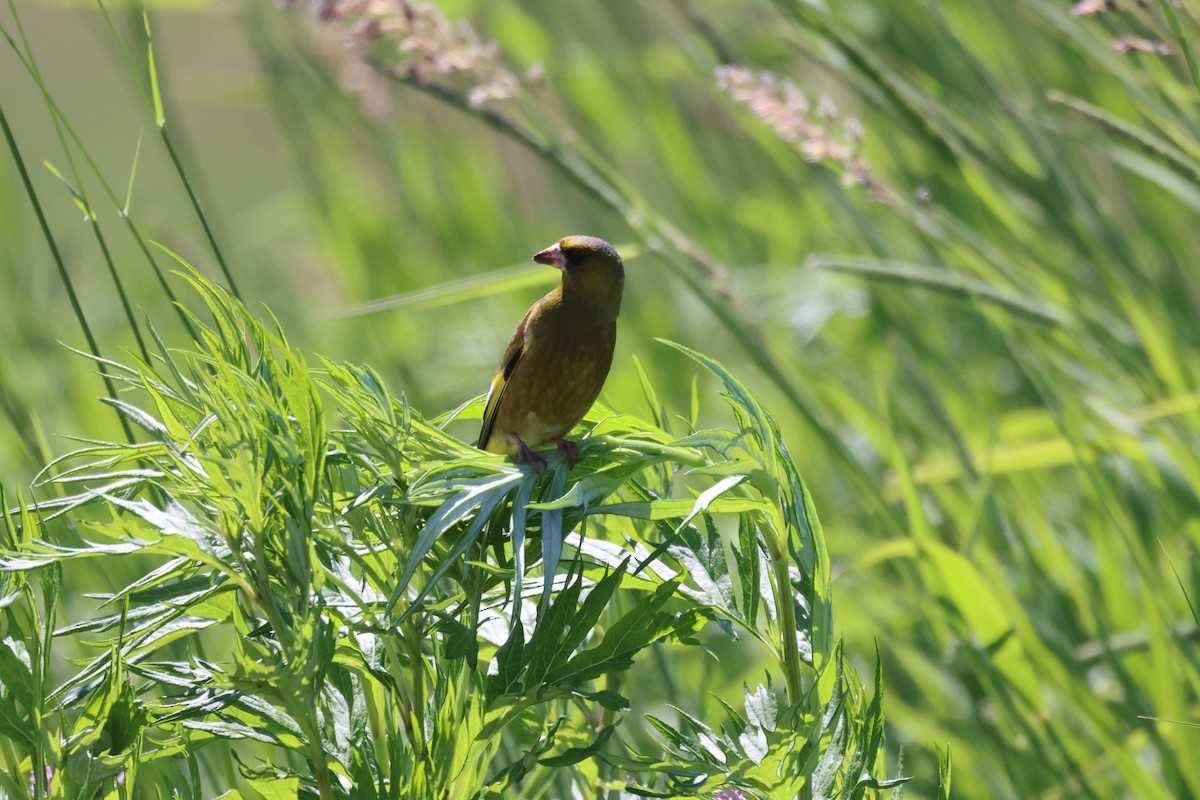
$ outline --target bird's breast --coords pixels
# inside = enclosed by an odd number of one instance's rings
[[[598,396],[610,369],[616,338],[616,321],[586,309],[573,308],[565,304],[556,304],[530,323],[525,336],[525,353],[507,388],[498,427],[516,435],[531,446],[562,437],[582,419]]]

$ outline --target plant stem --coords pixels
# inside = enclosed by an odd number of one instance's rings
[[[75,316],[81,327],[90,352],[96,362],[110,399],[117,400],[117,391],[111,376],[103,362],[97,342],[87,321],[70,277],[38,198],[3,109],[0,106],[0,125],[21,177],[24,187],[32,205],[66,291]],[[127,440],[132,443],[135,439],[129,422],[119,408],[114,408]]]
[[[412,719],[412,734],[414,738],[414,750],[423,756],[426,752],[428,741],[424,727],[426,698],[425,691],[425,662],[421,647],[421,632],[423,628],[423,616],[419,614],[414,614],[407,626],[408,632],[402,639],[409,656],[412,688],[412,708],[410,712]]]
[[[242,297],[204,210],[190,180],[165,125],[159,128],[161,137],[196,213],[201,223],[202,227],[231,292],[240,301]]]
[[[326,755],[321,740],[319,723],[315,706],[316,686],[313,692],[308,693],[309,702],[305,702],[305,713],[300,716],[300,723],[309,741],[309,756],[314,768],[314,777],[321,800],[333,800],[333,789]]]
[[[1184,55],[1191,79],[1195,88],[1200,92],[1200,70],[1188,40],[1176,14],[1172,0],[1159,0],[1159,4],[1162,9],[1172,33]]]
[[[50,95],[37,64],[20,18],[10,0],[9,5],[12,10],[17,32],[25,49],[24,56],[17,49],[15,41],[10,43],[37,85],[45,103],[75,185],[68,187],[79,203],[84,207],[87,219],[97,240],[130,328],[133,333],[143,360],[148,362],[150,357],[123,283],[118,273],[94,210],[88,198],[74,157],[68,145],[63,122],[50,99]]]
[[[784,674],[789,706],[799,702],[803,694],[800,651],[791,581],[789,549],[786,545],[786,524],[776,510],[766,528],[766,542],[770,556],[781,641],[780,658]]]

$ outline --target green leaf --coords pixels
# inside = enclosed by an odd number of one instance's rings
[[[623,616],[606,631],[600,644],[573,657],[565,664],[549,673],[546,678],[547,682],[556,683],[562,681],[580,682],[623,671],[632,665],[634,656],[652,643],[667,637],[680,638],[687,637],[701,629],[709,617],[699,609],[693,609],[677,614],[666,613],[661,609],[675,593],[679,585],[679,580],[663,583],[651,596],[644,598],[629,612]]]
[[[696,501],[683,499],[666,499],[646,502],[627,502],[602,506],[594,509],[592,514],[605,514],[649,520],[674,519],[687,517],[696,508]],[[709,513],[741,513],[749,511],[766,511],[770,506],[763,501],[752,498],[732,497],[711,500],[708,504]]]
[[[759,684],[753,694],[749,691],[748,686],[744,684],[744,703],[748,722],[756,727],[768,732],[775,732],[778,718],[777,698],[768,676],[768,686]]]
[[[556,575],[563,546],[563,511],[555,509],[541,511],[542,537],[541,536],[543,572],[547,578],[543,583],[543,591],[539,606],[542,610],[547,608],[550,602],[553,585],[552,576]],[[566,467],[556,469],[551,479],[549,491],[552,496],[560,496],[564,494],[567,477]]]
[[[466,658],[468,666],[473,667],[478,659],[478,640],[474,631],[456,620],[445,620],[439,627],[444,638],[444,652],[446,657],[452,660]]]
[[[417,609],[435,585],[454,565],[456,558],[467,550],[474,543],[491,513],[498,507],[508,492],[524,480],[532,479],[519,472],[506,472],[499,475],[490,475],[458,481],[457,485],[463,488],[435,511],[421,531],[392,594],[388,609],[395,606],[406,590],[413,575],[438,538],[474,512],[474,518],[466,530],[458,539],[449,553],[438,566],[409,606],[396,622],[401,622]]]
[[[777,616],[769,579],[770,567],[751,514],[743,514],[739,517],[738,542],[733,554],[737,567],[737,576],[740,584],[742,613],[747,622],[754,623],[759,619],[759,606],[765,602],[768,619],[773,622]]]
[[[508,637],[505,642],[498,650],[495,657],[496,671],[489,674],[486,683],[486,691],[489,701],[508,693],[516,688],[525,666],[524,648],[525,650],[524,630],[519,617],[513,619]]]
[[[146,36],[147,56],[147,69],[149,74],[154,116],[156,126],[161,129],[165,124],[165,117],[154,54],[153,44],[148,10],[143,8],[142,18]]]
[[[538,763],[548,767],[557,768],[565,767],[576,764],[597,754],[606,746],[616,726],[611,724],[600,729],[595,738],[590,744],[585,746],[568,748],[558,755],[539,759]]]
[[[703,529],[684,523],[677,530],[677,542],[666,549],[687,571],[696,588],[683,587],[682,591],[705,605],[727,612],[736,619],[747,621],[738,605],[732,576],[729,571],[724,547],[720,536],[710,517],[705,516]]]
[[[35,731],[29,712],[19,708],[17,696],[5,686],[0,686],[0,734],[25,747],[33,747],[35,742]]]
[[[872,776],[883,741],[884,733],[883,700],[883,668],[881,656],[877,646],[875,672],[874,693],[865,714],[859,716],[855,750],[846,770],[847,785],[841,794],[853,800],[859,800],[866,797],[866,789],[871,788],[884,788],[884,783]],[[900,778],[896,781],[903,783],[907,778]]]
[[[252,790],[265,800],[296,800],[299,796],[300,780],[297,776],[281,775],[277,777],[257,777],[246,779]]]
[[[0,644],[0,681],[7,692],[13,693],[22,698],[31,698],[33,694],[33,676],[31,670],[31,658],[25,643],[11,637],[6,637]]]
[[[828,800],[832,797],[838,775],[845,757],[849,738],[848,723],[848,710],[845,705],[845,673],[840,644],[833,660],[818,679],[818,687],[825,683],[830,686],[829,699],[823,711],[817,731],[823,748],[818,761],[812,772],[812,790],[814,800]]]
[[[939,748],[937,752],[938,758],[938,773],[939,777],[938,788],[938,800],[950,800],[951,792],[952,764],[951,754],[949,745],[943,750]]]

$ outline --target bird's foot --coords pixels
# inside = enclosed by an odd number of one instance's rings
[[[575,441],[562,438],[553,439],[555,443],[558,451],[563,457],[566,462],[569,469],[574,467],[579,460],[580,454],[580,445]]]
[[[518,437],[514,435],[513,438],[516,442],[518,450],[517,462],[529,464],[536,474],[541,475],[546,468],[547,464],[546,459],[533,451]]]

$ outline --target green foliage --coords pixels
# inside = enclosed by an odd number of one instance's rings
[[[772,784],[749,764],[807,763],[843,794],[878,733],[873,707],[852,677],[875,647],[888,678],[887,740],[906,756],[886,773],[915,776],[890,795],[946,796],[953,751],[955,794],[967,797],[1200,796],[1197,589],[1200,475],[1195,215],[1200,206],[1195,4],[971,0],[909,2],[769,0],[577,3],[463,0],[451,3],[322,4],[318,26],[302,8],[196,12],[195,42],[159,10],[10,8],[4,111],[13,128],[0,167],[0,268],[11,298],[0,318],[0,464],[9,493],[11,558],[41,578],[7,572],[3,599],[14,690],[0,694],[0,725],[17,730],[10,794],[75,752],[78,780],[104,767],[100,741],[76,748],[70,723],[108,680],[111,639],[157,650],[144,658],[188,664],[172,689],[230,680],[231,624],[246,632],[249,663],[280,670],[253,647],[297,629],[290,647],[339,664],[348,633],[310,621],[378,614],[403,640],[386,663],[423,696],[383,718],[374,710],[394,686],[372,671],[368,731],[410,723],[351,767],[365,777],[398,760],[419,729],[439,758],[493,760],[485,779],[509,796],[571,796],[638,771],[645,791],[707,792],[729,800],[724,765],[741,762],[748,793]],[[617,243],[630,269],[617,361],[591,429],[586,476],[557,468],[540,483],[459,448],[460,418],[423,421],[412,409],[452,408],[485,387],[498,351],[546,275],[512,264],[567,232],[593,232]],[[157,424],[205,434],[196,418],[118,366],[126,347],[156,375],[173,364],[135,310],[148,308],[166,342],[188,341],[187,326],[160,310],[174,299],[145,231],[279,312],[298,351],[336,353],[315,399],[228,393],[222,414],[237,401],[275,409],[268,458],[229,439],[220,458],[248,471],[202,514],[191,496],[163,497],[117,437],[110,408],[159,465]],[[308,726],[324,732],[334,699],[319,698],[316,723],[280,711],[268,737],[298,752],[272,773],[273,746],[199,732],[251,729],[225,708],[153,736],[175,753],[145,760],[136,781],[286,795],[313,782]],[[259,521],[282,634],[238,581],[257,581],[203,525],[239,515],[244,502]],[[485,730],[477,673],[505,646],[508,717],[495,752],[458,750],[446,726]],[[518,617],[527,636],[551,612],[567,626],[538,660],[490,615]],[[91,454],[50,466],[31,505],[14,488],[50,461],[60,432],[88,438]],[[636,608],[662,643],[629,655],[602,635]],[[747,393],[653,339],[684,342],[737,369]],[[595,585],[620,580],[592,633],[579,643]],[[344,586],[366,588],[358,606],[309,606]],[[194,545],[135,542],[163,527],[195,533]],[[190,577],[155,583],[164,558],[200,565]],[[326,454],[278,472],[274,454],[307,454],[323,434]],[[92,669],[84,683],[55,695],[70,658]],[[580,686],[557,678],[567,666],[614,671]],[[708,429],[727,416],[713,388],[735,399],[733,433]],[[122,60],[94,47],[90,31],[108,28]],[[115,393],[97,383],[97,364],[132,388]],[[117,502],[118,542],[79,525],[112,523]],[[131,153],[139,165],[124,199],[107,187],[124,183]],[[369,546],[337,550],[361,521]],[[809,509],[808,491],[821,505],[829,551]],[[95,97],[106,116],[76,134]],[[64,359],[59,339],[101,358]],[[121,596],[97,614],[84,593]],[[191,366],[156,379],[174,393]],[[552,698],[517,711],[527,688]],[[778,587],[791,584],[804,602],[779,602]],[[780,693],[772,732],[764,692]],[[685,575],[663,607],[657,591]]]
[[[754,396],[717,362],[674,345],[723,380],[737,427],[692,431],[682,437],[626,414],[597,413],[574,470],[557,456],[544,476],[464,445],[386,391],[375,372],[343,363],[312,370],[279,330],[257,323],[229,293],[188,273],[212,320],[191,319],[200,337],[195,349],[159,348],[154,360],[109,365],[127,389],[113,405],[145,435],[138,444],[90,443],[55,464],[62,498],[18,506],[8,517],[8,540],[0,561],[13,592],[2,618],[10,635],[0,653],[4,729],[12,733],[13,774],[50,772],[53,797],[135,790],[141,765],[203,759],[215,741],[260,745],[229,751],[246,783],[264,796],[505,797],[527,782],[589,786],[582,761],[612,789],[692,794],[729,787],[763,796],[857,797],[894,783],[869,777],[882,765],[882,686],[871,702],[829,635],[828,564],[813,506],[769,416]],[[631,702],[620,691],[622,675],[653,646],[698,646],[719,618],[765,643],[788,682],[782,699],[771,685],[746,692],[746,717],[730,709],[723,743],[703,721],[680,709],[678,727],[652,716],[666,758],[634,757],[614,734]],[[137,581],[96,599],[120,612],[38,633],[23,625],[19,609],[36,610],[27,576],[38,576],[51,621],[61,570],[85,559],[124,559],[154,556]],[[46,665],[53,640],[85,635],[96,654],[50,693],[29,665]],[[67,514],[80,533],[56,533],[54,520]],[[461,413],[478,417],[478,402]]]
[[[719,732],[678,708],[682,723],[675,727],[658,718],[649,717],[673,761],[654,765],[668,773],[673,791],[661,796],[702,795],[732,784],[765,798],[803,797],[847,799],[881,795],[872,790],[899,789],[909,778],[881,780],[871,775],[883,741],[882,670],[878,668],[874,696],[867,702],[860,680],[843,661],[840,646],[834,651],[832,664],[809,691],[811,696],[825,698],[813,714],[802,714],[796,707],[780,709],[774,688],[769,684],[745,689],[745,716],[725,705],[726,719]],[[643,767],[653,764],[651,759],[642,760]]]

